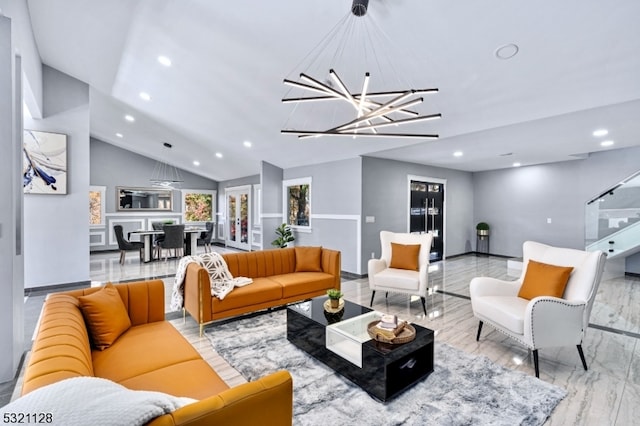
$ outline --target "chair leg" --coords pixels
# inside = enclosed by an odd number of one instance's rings
[[[582,363],[585,371],[587,371],[587,366],[583,351],[580,343],[579,345],[578,343],[577,347]]]
[[[535,349],[533,351],[534,364],[535,374],[536,378],[539,378],[539,368],[538,351],[539,350]]]
[[[478,329],[476,339],[476,341],[480,341],[479,340],[481,334],[481,332],[483,325],[483,321],[479,321]]]
[[[422,303],[423,309],[425,316],[427,315],[426,306],[426,301],[425,297],[421,297],[421,301]]]
[[[372,290],[372,294],[370,303],[370,307],[372,307],[373,302],[375,294],[375,289],[373,292]]]
[[[120,253],[120,264],[123,265],[124,265],[125,261],[125,253],[127,253],[123,250],[121,250]]]
[[[388,298],[388,292],[385,293],[385,298]]]

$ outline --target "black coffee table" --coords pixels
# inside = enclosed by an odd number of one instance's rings
[[[404,344],[394,345],[368,340],[362,344],[361,367],[328,349],[326,345],[326,326],[333,324],[371,312],[369,308],[347,301],[342,312],[333,314],[325,311],[323,305],[328,297],[322,296],[307,301],[289,305],[287,309],[287,339],[300,349],[308,353],[360,387],[378,401],[387,402],[433,372],[434,350],[434,334],[432,330],[413,324],[416,331],[416,339]]]

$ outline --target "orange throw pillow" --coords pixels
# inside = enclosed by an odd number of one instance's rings
[[[296,260],[295,272],[324,272],[321,265],[322,251],[322,247],[294,247]]]
[[[421,246],[420,244],[407,245],[394,243],[392,241],[391,246],[391,260],[389,268],[412,270],[419,271],[419,259],[418,259]]]
[[[94,345],[97,349],[102,351],[112,345],[118,337],[131,327],[131,322],[123,302],[116,288],[109,282],[104,288],[89,295],[81,296],[78,298],[82,312]]]
[[[523,283],[518,293],[518,297],[530,300],[536,297],[543,296],[551,296],[560,298],[563,296],[566,285],[573,268],[547,264],[539,262],[533,260],[529,260]]]

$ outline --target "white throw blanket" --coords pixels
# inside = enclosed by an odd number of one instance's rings
[[[102,425],[143,425],[155,418],[197,401],[191,398],[177,397],[159,392],[130,390],[119,384],[103,378],[82,376],[66,379],[35,390],[0,408],[0,418],[5,418],[4,414],[21,413],[34,417],[22,419],[24,423],[38,423],[71,426]]]
[[[251,278],[241,277],[234,278],[228,269],[223,257],[217,251],[200,255],[188,256],[183,257],[179,263],[176,272],[170,307],[173,311],[182,309],[184,302],[184,281],[188,264],[192,263],[196,263],[208,270],[210,279],[211,291],[212,296],[217,297],[221,300],[236,287],[240,287],[252,283]]]

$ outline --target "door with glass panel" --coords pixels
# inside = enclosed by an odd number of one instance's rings
[[[251,186],[244,186],[242,187],[228,188],[226,192],[227,216],[225,237],[227,246],[249,251],[251,247],[250,234],[251,225],[250,220],[250,196]]]
[[[444,255],[444,182],[435,182],[416,178],[410,180],[409,232],[417,233],[428,232],[433,232],[433,239],[430,257],[431,262],[442,260]]]

